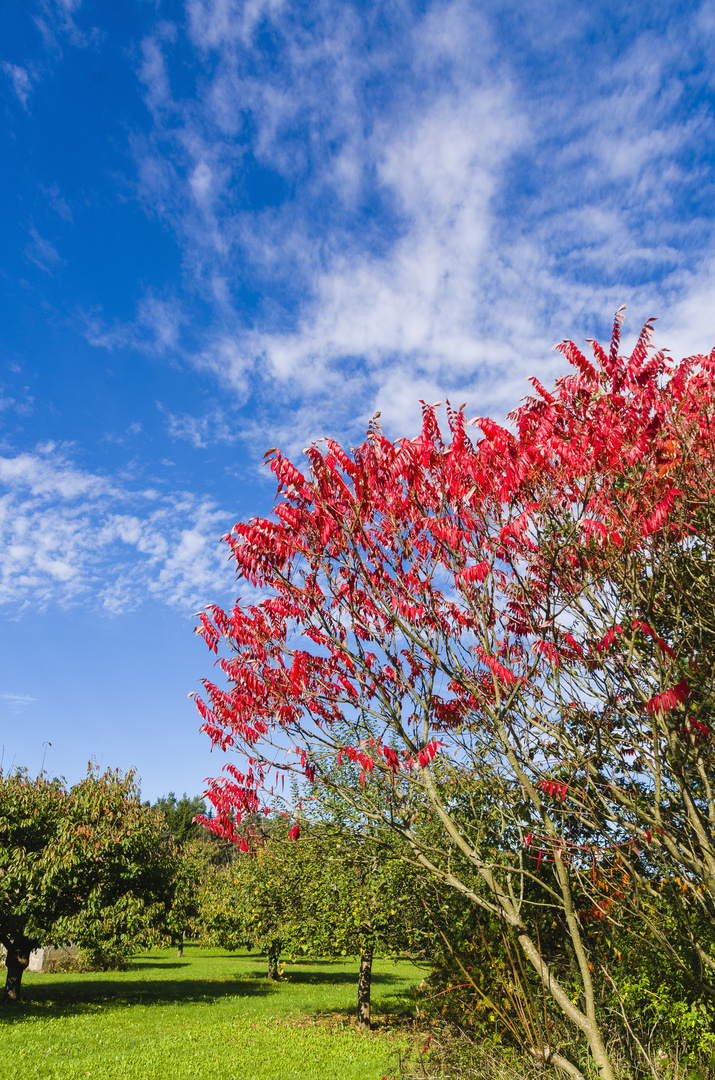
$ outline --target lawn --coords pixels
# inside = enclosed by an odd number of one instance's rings
[[[381,1080],[395,1063],[398,1048],[408,1043],[398,1026],[385,1024],[386,1017],[410,1013],[410,986],[423,978],[423,971],[408,961],[375,960],[373,980],[373,1008],[378,1030],[361,1034],[348,1019],[355,1010],[357,963],[313,960],[286,965],[281,982],[272,985],[265,977],[266,961],[255,954],[205,950],[189,946],[180,960],[173,951],[156,951],[136,957],[128,972],[42,975],[27,973],[23,979],[24,1003],[14,1008],[0,1008],[0,1078],[40,1077],[67,1080],[89,1076],[109,1080],[289,1080]]]

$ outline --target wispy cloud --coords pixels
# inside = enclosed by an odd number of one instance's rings
[[[81,29],[76,20],[82,6],[82,0],[41,0],[39,5],[40,13],[36,15],[34,21],[44,40],[47,49],[61,54],[61,43],[66,41],[75,48],[84,48],[96,43],[101,36],[100,31],[96,28]]]
[[[182,356],[229,387],[240,402],[250,398],[272,424],[288,404],[308,425],[295,439],[311,435],[316,412],[352,436],[373,408],[381,408],[393,432],[414,422],[417,393],[467,397],[480,409],[503,413],[521,393],[525,375],[557,370],[547,349],[562,336],[604,332],[616,305],[628,301],[635,320],[670,311],[702,292],[708,275],[691,273],[694,258],[704,268],[715,253],[711,206],[702,198],[715,132],[704,94],[703,55],[715,39],[714,24],[696,10],[673,24],[634,25],[629,47],[607,37],[582,51],[598,13],[560,20],[557,2],[517,15],[507,2],[481,14],[464,1],[430,3],[421,15],[396,6],[376,20],[376,7],[316,3],[307,22],[301,4],[287,0],[186,0],[188,43],[180,26],[162,21],[144,41],[139,73],[153,127],[134,140],[138,194],[148,211],[170,226],[184,254],[185,304],[207,304],[213,315],[200,343],[181,347]],[[180,340],[148,296],[128,334],[154,351],[179,349]],[[193,49],[197,79],[188,98],[173,71],[178,42]],[[183,436],[201,445],[202,428],[186,423]],[[112,332],[96,332],[94,342],[112,347]],[[682,213],[699,202],[703,211]]]
[[[35,697],[22,693],[5,692],[0,694],[0,706],[4,707],[8,712],[16,715],[25,710],[28,706],[36,701]]]
[[[229,444],[237,442],[243,435],[242,426],[236,419],[232,420],[225,412],[219,409],[214,409],[201,416],[197,416],[187,413],[175,414],[158,402],[157,406],[166,419],[169,438],[187,441],[200,450],[211,444],[218,443]]]
[[[5,393],[4,388],[0,386],[0,418],[4,412],[11,412],[18,416],[28,416],[33,412],[34,406],[34,398],[27,392],[28,388],[24,388],[24,397],[20,400]]]
[[[52,269],[62,261],[60,256],[53,244],[48,240],[40,235],[33,224],[29,229],[30,240],[25,247],[25,254],[28,260],[48,274],[52,274]]]
[[[189,493],[130,488],[125,482],[76,468],[63,449],[49,443],[35,452],[0,458],[0,526],[4,542],[0,551],[0,602],[8,611],[81,602],[98,603],[110,614],[139,606],[148,596],[185,611],[192,611],[228,588],[230,576],[225,571],[226,553],[218,540],[232,521],[212,500]]]
[[[81,312],[79,316],[79,328],[90,344],[112,351],[118,348],[134,348],[146,353],[163,354],[170,352],[182,354],[181,331],[189,319],[176,298],[163,299],[156,296],[150,288],[137,305],[136,317],[130,322],[109,322],[105,319],[101,308],[88,312]]]
[[[65,198],[61,195],[59,185],[55,184],[48,187],[41,185],[40,189],[47,200],[49,208],[59,216],[63,220],[69,223],[73,223],[73,214],[71,209]]]
[[[57,62],[63,59],[64,46],[69,45],[77,49],[95,46],[102,40],[102,32],[96,27],[80,28],[76,18],[82,6],[82,0],[34,0],[26,5],[35,27],[41,36],[44,48],[40,50],[33,48],[31,61],[24,64],[3,61],[0,66],[10,82],[13,92],[25,110],[29,111],[28,100],[32,92],[53,70]]]
[[[27,103],[35,78],[28,68],[18,65],[3,61],[2,66],[3,71],[10,81],[14,93],[17,98],[25,109],[27,109]]]

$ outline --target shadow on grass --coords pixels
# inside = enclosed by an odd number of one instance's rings
[[[349,957],[333,958],[316,958],[307,954],[297,954],[294,959],[287,959],[285,962],[286,969],[294,967],[306,966],[315,967],[333,967],[347,964],[353,962],[357,964],[357,959],[353,959]],[[259,958],[266,954],[256,954]]]
[[[170,1006],[217,1002],[228,998],[265,999],[279,994],[286,987],[357,987],[358,970],[344,970],[345,961],[308,957],[287,964],[282,978],[276,984],[268,980],[265,959],[259,954],[201,954],[196,950],[182,959],[144,955],[133,960],[129,971],[123,974],[104,973],[66,976],[59,974],[23,981],[23,1000],[18,1006],[0,1006],[0,1024],[16,1021],[55,1018],[80,1014],[95,1014],[103,1009],[112,1009],[142,1005]],[[376,1014],[407,1015],[411,1010],[410,992],[401,989],[405,978],[389,971],[375,971],[372,979],[373,987],[382,991],[372,1005]],[[227,977],[206,978],[206,969],[192,977],[190,969],[194,960],[243,960],[242,970],[229,973]],[[317,1011],[324,1018],[346,1015],[343,1005]]]
[[[318,958],[308,953],[297,953],[293,958],[285,957],[286,968],[295,966],[326,967],[336,967],[350,964],[359,965],[359,957],[347,955],[338,957]],[[399,955],[395,957],[391,956],[385,957],[378,955],[374,963],[388,963],[392,964],[407,963],[419,968],[422,961],[415,961],[412,957]],[[268,954],[262,953],[254,953],[248,952],[244,954],[245,959],[260,959]],[[232,955],[241,955],[237,953]]]
[[[374,1000],[371,1007],[371,1027],[372,1031],[408,1030],[414,1027],[415,1021],[414,1004],[412,1000],[395,998],[384,998],[376,1002]],[[356,1007],[335,1005],[334,1007],[307,1009],[296,1015],[289,1016],[288,1022],[297,1027],[320,1026],[350,1028],[356,1027]]]
[[[297,985],[315,985],[322,984],[345,985],[353,985],[357,987],[358,975],[357,967],[354,972],[323,972],[302,971],[295,968],[286,966],[283,976],[282,981]],[[403,981],[399,976],[386,973],[372,973],[372,986],[392,985]],[[262,969],[249,972],[252,977],[265,977],[265,971]]]
[[[156,961],[133,960],[130,966],[130,970],[134,969],[138,970],[159,969],[163,970],[172,969],[181,969],[186,967],[190,964],[190,960],[172,962],[160,961]]]
[[[141,1005],[174,1005],[216,1001],[230,997],[263,997],[277,992],[278,988],[266,980],[258,982],[243,978],[218,980],[198,979],[164,979],[160,981],[134,980],[130,978],[72,981],[53,975],[51,984],[31,983],[23,987],[23,999],[17,1006],[0,1005],[0,1022],[38,1017],[63,1016],[96,1011],[96,1008]]]

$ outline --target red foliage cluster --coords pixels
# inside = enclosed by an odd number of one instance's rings
[[[624,552],[645,552],[660,534],[686,535],[688,514],[697,510],[702,493],[697,483],[687,486],[688,470],[710,453],[715,352],[674,363],[650,345],[651,323],[645,325],[630,356],[620,356],[620,313],[607,351],[593,340],[591,361],[569,340],[557,346],[574,370],[548,391],[533,378],[534,394],[510,415],[511,428],[446,407],[449,438],[443,438],[435,406],[424,406],[422,428],[417,437],[389,442],[373,420],[364,443],[349,454],[331,439],[306,449],[310,469],[306,477],[276,449],[266,456],[279,484],[274,518],[239,522],[225,538],[238,574],[260,594],[255,603],[238,602],[231,612],[212,605],[201,614],[197,632],[215,653],[226,685],[204,680],[205,697],[195,700],[212,745],[242,751],[249,764],[211,782],[208,796],[218,813],[211,826],[233,840],[243,817],[264,807],[273,769],[297,771],[311,781],[328,765],[357,764],[361,786],[376,772],[407,776],[430,767],[441,739],[448,755],[450,735],[466,725],[489,725],[493,710],[535,693],[564,665],[591,671],[636,634],[654,642],[654,670],[667,675],[674,649],[636,613],[627,624],[615,610],[611,626],[560,617],[587,577],[597,575]],[[642,715],[676,709],[687,699],[688,684],[682,679],[637,704]],[[543,790],[564,800],[567,786],[549,780]],[[345,720],[364,736],[345,746]],[[288,748],[298,742],[300,767],[288,761]],[[429,698],[427,729],[418,706]],[[439,693],[434,673],[444,677]]]

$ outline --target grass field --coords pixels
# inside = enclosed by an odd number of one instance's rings
[[[112,1080],[289,1080],[378,1080],[393,1073],[398,1049],[407,1042],[398,1025],[388,1026],[387,1017],[410,1014],[410,986],[422,978],[423,971],[408,961],[375,960],[373,978],[373,1008],[378,1030],[361,1034],[348,1019],[355,1011],[357,964],[315,960],[286,965],[282,980],[275,986],[265,978],[266,961],[255,954],[202,950],[188,946],[181,960],[171,951],[156,951],[138,956],[127,972],[40,975],[28,973],[23,978],[24,1003],[16,1007],[0,1009],[0,1078],[71,1080],[88,1077]]]

